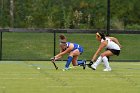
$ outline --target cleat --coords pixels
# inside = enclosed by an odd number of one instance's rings
[[[96,67],[93,65],[91,65],[91,69],[94,70],[96,70]]]
[[[77,66],[83,66],[83,69],[87,68],[86,67],[86,60],[82,60],[80,64]]]
[[[111,68],[106,68],[102,71],[107,71],[105,72],[110,71],[111,71]]]
[[[63,71],[67,71],[71,68],[65,68],[63,69],[61,70]]]

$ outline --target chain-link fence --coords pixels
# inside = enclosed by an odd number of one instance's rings
[[[59,36],[60,34],[64,34],[69,42],[76,43],[80,44],[84,48],[84,52],[79,58],[79,60],[86,59],[86,60],[90,60],[97,49],[100,43],[96,41],[95,34],[98,30],[82,30],[56,29],[8,29],[6,30],[2,29],[0,30],[4,32],[1,32],[1,60],[51,60],[49,59],[61,51],[59,49]],[[110,58],[110,60],[123,61],[140,61],[139,57],[140,53],[139,47],[140,47],[139,41],[140,39],[139,35],[140,33],[139,31],[133,31],[134,33],[127,33],[132,31],[126,31],[123,34],[121,30],[119,34],[117,30],[117,34],[112,31],[111,36],[115,36],[119,40],[123,47],[121,51],[121,52],[120,56],[116,57],[115,56]],[[64,56],[62,60],[66,60],[68,56]],[[106,30],[101,30],[104,31]]]

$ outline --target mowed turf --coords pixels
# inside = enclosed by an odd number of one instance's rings
[[[96,71],[94,71],[88,68],[84,70],[80,67],[75,67],[68,71],[62,71],[63,66],[64,68],[65,62],[58,62],[56,63],[59,68],[60,69],[56,70],[51,62],[41,61],[1,61],[0,64],[0,93],[140,93],[140,62],[111,62],[110,64],[113,70],[110,72],[104,72],[102,71],[104,67],[102,63],[99,67],[98,67]],[[41,67],[38,70],[37,67]]]

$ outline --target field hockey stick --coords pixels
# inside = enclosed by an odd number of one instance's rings
[[[90,66],[94,63],[92,62],[85,64],[90,68],[92,67]]]
[[[51,60],[53,64],[54,65],[56,70],[58,69],[58,68],[55,63],[55,60]]]

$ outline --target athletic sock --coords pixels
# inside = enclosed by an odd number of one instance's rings
[[[103,58],[102,56],[102,59],[106,68],[110,68],[109,64],[108,59],[105,55]]]
[[[84,63],[83,59],[82,61],[77,61],[78,65],[80,65],[80,66],[84,64]]]
[[[97,67],[102,61],[102,57],[100,55],[94,64],[93,63],[94,67]]]
[[[73,58],[72,56],[68,56],[67,62],[66,63],[65,68],[69,68],[69,66]]]

